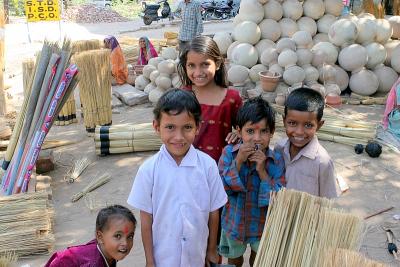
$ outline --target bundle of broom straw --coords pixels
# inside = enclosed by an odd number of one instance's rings
[[[72,54],[74,54],[85,51],[92,50],[96,50],[101,48],[102,46],[100,40],[96,39],[93,39],[89,40],[80,40],[72,42],[72,51],[71,49]]]
[[[0,267],[11,267],[17,260],[17,256],[13,253],[8,252],[6,253],[0,254]]]
[[[77,65],[79,69],[79,81],[80,97],[83,108],[84,123],[88,132],[94,132],[94,130],[97,125],[110,125],[112,121],[111,96],[111,78],[110,55],[110,50],[106,49],[95,50],[85,51],[74,55],[74,61]]]
[[[109,126],[96,127],[94,136],[96,152],[97,155],[107,155],[112,154],[145,151],[150,151],[159,150],[162,143],[159,137],[154,130],[151,123],[145,123],[141,124],[125,124]]]
[[[371,122],[362,121],[354,119],[350,117],[346,117],[342,115],[325,112],[323,117],[324,121],[324,124],[317,133],[318,138],[321,140],[334,142],[348,145],[353,146],[357,144],[366,144],[371,140],[375,139],[376,135],[376,131],[377,125]],[[283,123],[282,116],[278,116],[276,124],[278,128],[283,128]],[[284,113],[283,107],[277,105],[273,105],[275,109],[279,114],[283,115]]]
[[[336,266],[345,267],[384,267],[388,265],[368,259],[361,254],[355,251],[339,248],[334,249],[330,249],[326,250],[322,260],[318,266],[323,267],[338,267]]]
[[[52,229],[52,224],[54,217],[54,212],[48,199],[48,193],[44,191],[30,193],[20,194],[4,197],[0,197],[0,255],[7,253],[13,253],[15,256],[22,257],[41,254],[47,254],[53,249],[54,243],[54,237]]]
[[[76,105],[74,95],[72,91],[71,95],[61,110],[55,122],[55,125],[62,126],[77,122],[76,111]],[[72,49],[71,51],[72,55],[85,51],[99,49],[101,48],[101,42],[95,38],[90,40],[80,40],[72,42]]]
[[[76,111],[76,106],[75,99],[73,94],[71,94],[61,110],[55,122],[55,125],[61,126],[68,125],[72,123],[76,123],[77,122]]]
[[[23,84],[23,89],[25,96],[32,79],[35,72],[35,63],[33,58],[28,58],[30,59],[25,59],[22,63]]]
[[[328,248],[335,248],[358,249],[361,242],[361,237],[364,227],[362,219],[355,216],[338,211],[332,208],[333,201],[313,196],[304,192],[283,189],[277,193],[272,195],[268,210],[268,216],[255,261],[254,266],[294,266],[305,267],[322,266],[317,264],[323,259],[324,251]]]

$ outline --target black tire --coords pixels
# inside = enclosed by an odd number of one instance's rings
[[[143,16],[143,21],[145,25],[150,25],[152,22],[153,21],[151,17],[146,15]]]

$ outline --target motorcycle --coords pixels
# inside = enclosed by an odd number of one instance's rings
[[[147,4],[146,2],[142,2],[143,11],[140,16],[141,16],[145,25],[150,25],[153,21],[157,21],[161,19],[169,18],[169,20],[172,20],[173,18],[170,5],[167,0],[161,0],[156,3],[158,4]],[[161,12],[159,15],[159,10],[162,5]]]
[[[214,0],[204,0],[201,4],[202,12],[202,16],[203,20],[216,19],[228,19],[233,17],[236,16],[237,12],[238,12],[238,8],[234,7],[234,1],[232,0],[224,0],[217,2]]]

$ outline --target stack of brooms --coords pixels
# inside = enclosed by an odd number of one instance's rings
[[[341,248],[353,250],[359,249],[361,242],[361,236],[365,228],[362,219],[350,214],[347,214],[332,208],[333,202],[330,200],[313,196],[304,192],[300,192],[292,190],[283,189],[277,193],[272,195],[268,209],[268,216],[260,243],[255,261],[254,266],[290,266],[305,267],[324,266],[325,258],[325,253],[330,249]],[[350,265],[353,267],[357,265]]]
[[[8,257],[11,262],[11,258],[43,254],[47,254],[53,250],[54,242],[54,237],[52,228],[54,216],[54,211],[48,199],[48,193],[44,191],[30,193],[20,194],[4,197],[0,197],[0,258],[8,255],[14,257]]]
[[[96,126],[100,125],[103,126],[112,124],[111,93],[111,77],[110,54],[110,49],[94,49],[74,54],[73,61],[79,68],[79,89],[85,127],[89,133],[94,132]]]
[[[76,104],[74,95],[73,92],[67,101],[64,105],[59,114],[56,121],[55,120],[55,125],[63,126],[66,125],[77,122],[76,111]],[[97,49],[100,49],[101,45],[99,40],[95,39],[91,39],[93,40],[84,40],[74,41],[72,44],[72,56],[75,54],[85,51]]]
[[[110,126],[96,127],[95,136],[95,146],[97,155],[105,155],[121,153],[125,153],[145,151],[151,151],[158,150],[161,145],[161,140],[155,132],[151,123],[145,123],[141,124],[131,125],[126,124]]]
[[[18,115],[17,119],[4,159],[0,175],[2,188],[6,195],[23,192],[27,191],[29,182],[37,159],[45,138],[53,123],[55,118],[70,95],[77,83],[76,77],[77,69],[75,65],[69,65],[70,55],[71,55],[70,42],[65,40],[61,49],[57,44],[45,42],[35,64],[35,73],[29,83],[21,109]]]
[[[318,138],[321,140],[330,141],[334,142],[348,145],[353,146],[357,144],[366,144],[370,141],[375,139],[376,135],[376,129],[377,125],[373,123],[365,121],[354,119],[350,117],[346,117],[342,115],[325,112],[323,116],[324,124],[317,133]],[[279,114],[283,115],[284,111],[283,107],[277,105],[273,105],[275,109]],[[283,128],[282,116],[277,116],[277,128]]]

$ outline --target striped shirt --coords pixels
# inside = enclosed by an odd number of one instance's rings
[[[182,20],[178,39],[181,41],[190,41],[203,32],[203,24],[201,14],[201,8],[200,3],[195,0],[190,0],[187,2],[184,1],[180,2],[177,11],[180,11]]]
[[[255,164],[247,162],[242,164],[240,171],[237,168],[235,159],[238,153],[240,144],[228,145],[224,148],[219,162],[219,169],[228,198],[228,202],[223,209],[221,220],[222,229],[226,232],[229,238],[246,243],[250,243],[260,240],[262,234],[268,210],[270,191],[278,191],[281,187],[285,185],[284,172],[284,160],[281,153],[268,149],[266,153],[267,158],[265,167],[270,179],[264,181],[260,179],[255,167]]]

